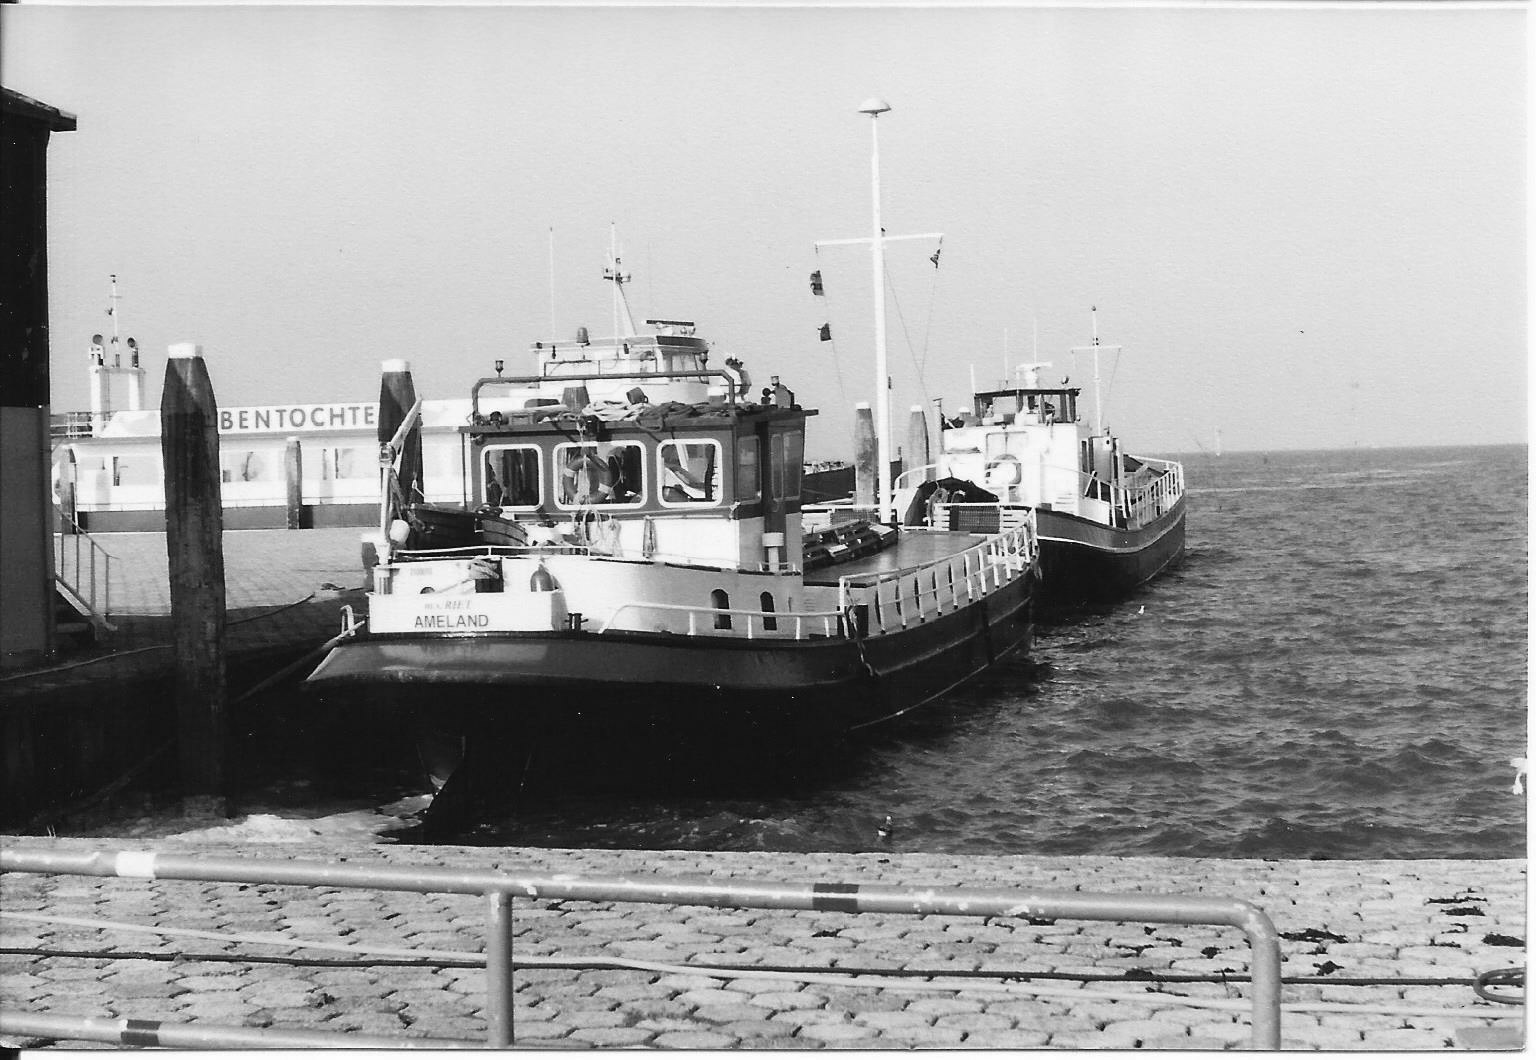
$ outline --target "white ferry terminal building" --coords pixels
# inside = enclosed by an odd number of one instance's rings
[[[301,527],[370,526],[377,522],[379,509],[378,402],[337,402],[219,408],[222,504],[226,529],[279,528],[287,525],[291,480],[299,482]],[[144,370],[132,338],[124,352],[115,338],[105,345],[97,335],[90,352],[91,411],[55,414],[52,425],[54,490],[62,515],[87,532],[164,530],[164,474],[161,454],[159,410],[143,409]],[[423,401],[421,428],[425,500],[462,505],[465,477],[459,427],[468,422],[470,399]]]

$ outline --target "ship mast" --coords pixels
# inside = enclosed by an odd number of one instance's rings
[[[871,194],[872,210],[871,241],[871,264],[874,284],[876,403],[875,410],[877,473],[876,511],[882,519],[893,499],[890,463],[890,397],[891,381],[889,377],[886,336],[885,287],[885,249],[881,222],[878,138],[878,116],[890,110],[890,105],[875,97],[858,108],[871,117]]]
[[[876,517],[896,520],[891,474],[890,400],[891,379],[889,374],[886,341],[885,290],[885,243],[908,239],[943,239],[942,233],[895,236],[885,235],[881,223],[877,116],[891,110],[890,105],[881,99],[872,98],[859,107],[859,112],[871,115],[872,143],[871,163],[872,205],[871,234],[869,238],[816,241],[816,247],[870,243],[874,291],[875,337],[875,396],[876,456],[877,464]]]
[[[610,240],[610,252],[611,266],[605,269],[604,278],[614,282],[614,334],[616,342],[637,333],[623,289],[624,285],[632,279],[631,275],[622,272],[616,234],[616,225],[611,225]]]
[[[108,314],[112,319],[113,326],[112,343],[111,349],[114,355],[114,366],[118,363],[117,357],[120,353],[118,345],[119,341],[119,309],[120,297],[117,287],[116,274],[110,274],[111,290]]]
[[[1079,352],[1091,352],[1093,356],[1095,415],[1094,429],[1101,433],[1108,434],[1102,418],[1099,353],[1101,349],[1114,351],[1118,354],[1122,349],[1121,345],[1101,346],[1097,333],[1096,306],[1091,306],[1092,334],[1091,345],[1087,347],[1073,347],[1071,352],[1075,354]]]

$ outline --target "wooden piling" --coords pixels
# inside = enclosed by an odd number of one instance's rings
[[[416,401],[416,397],[409,361],[395,359],[382,362],[382,369],[378,424],[378,439],[380,446],[389,442]],[[409,432],[405,441],[398,480],[403,498],[407,504],[422,499],[422,453],[419,427]]]
[[[302,455],[300,439],[294,435],[286,439],[284,466],[286,483],[286,529],[297,530],[302,528],[303,518]]]
[[[867,403],[861,402],[855,406],[855,437],[854,442],[855,464],[855,506],[862,508],[874,507],[877,479],[877,448],[871,406]]]
[[[931,461],[930,443],[924,409],[922,405],[912,405],[910,412],[906,453],[906,464],[905,471],[910,472],[926,467]],[[905,486],[914,486],[921,482],[930,481],[934,476],[931,468],[906,480]]]
[[[217,403],[199,345],[184,343],[170,346],[161,401],[161,444],[164,467],[167,554],[173,631],[178,760],[185,808],[191,812],[228,814],[225,637],[226,592],[222,547],[222,516]]]

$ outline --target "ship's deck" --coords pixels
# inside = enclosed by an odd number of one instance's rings
[[[913,530],[903,529],[896,543],[874,554],[805,573],[804,580],[807,585],[836,586],[843,576],[884,573],[922,566],[949,557],[981,543],[987,535],[966,532]]]

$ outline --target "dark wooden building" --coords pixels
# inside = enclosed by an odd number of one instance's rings
[[[54,579],[49,441],[49,314],[47,254],[47,146],[52,132],[75,130],[76,117],[11,90],[0,88],[0,261],[0,537],[4,553],[0,577],[0,667],[26,665],[48,657],[54,651]]]

